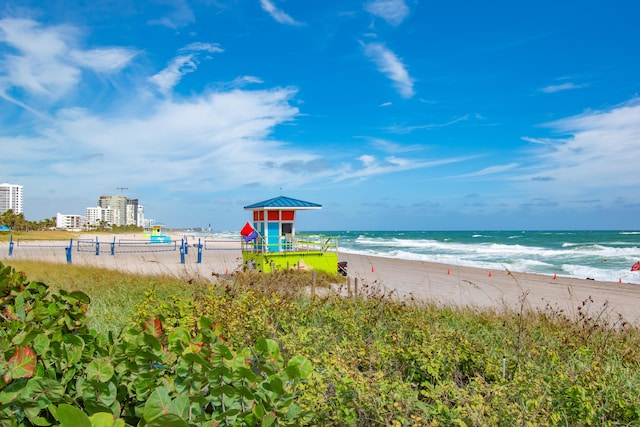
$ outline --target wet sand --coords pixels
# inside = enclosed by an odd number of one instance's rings
[[[640,285],[534,274],[509,272],[505,270],[488,270],[450,265],[353,254],[340,252],[339,260],[348,262],[349,277],[353,284],[357,278],[360,285],[378,286],[400,298],[413,298],[449,305],[515,310],[548,308],[575,317],[579,307],[587,303],[583,310],[594,316],[602,315],[614,323],[621,316],[628,322],[639,325],[640,317]],[[73,264],[93,266],[146,275],[169,275],[185,278],[211,278],[213,274],[232,273],[243,266],[239,241],[203,241],[202,262],[197,264],[197,248],[192,246],[198,240],[188,239],[189,247],[182,264],[180,243],[183,236],[172,236],[175,243],[154,247],[164,250],[156,252],[140,252],[149,249],[148,245],[140,246],[142,235],[121,235],[111,236],[99,235],[100,255],[95,255],[95,247],[87,244],[84,252],[77,252],[75,243],[71,256]],[[66,263],[65,241],[54,242],[60,246],[38,246],[35,242],[23,241],[20,245],[14,244],[13,256],[8,256],[8,242],[0,243],[0,261],[10,265],[12,259],[36,259],[53,262]],[[110,244],[115,239],[121,243],[115,255],[110,255]],[[95,241],[96,235],[82,235],[83,241]]]

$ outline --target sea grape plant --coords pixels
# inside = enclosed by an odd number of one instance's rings
[[[24,275],[0,264],[0,426],[75,426],[113,427],[129,426],[154,427],[299,425],[304,415],[296,402],[298,386],[311,374],[311,363],[302,356],[294,356],[285,364],[277,342],[267,338],[234,352],[220,336],[220,327],[205,317],[199,319],[196,331],[188,332],[180,327],[166,333],[159,318],[149,319],[141,328],[132,327],[119,334],[99,334],[87,328],[85,321],[90,299],[85,293],[60,290],[56,295],[44,283],[27,281]]]

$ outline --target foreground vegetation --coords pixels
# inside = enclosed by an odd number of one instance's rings
[[[572,314],[550,307],[543,312],[501,312],[443,307],[416,301],[399,301],[373,287],[365,286],[359,298],[346,298],[326,289],[313,298],[309,294],[310,277],[306,273],[240,274],[208,284],[169,278],[135,276],[92,268],[23,262],[13,266],[28,273],[30,279],[44,281],[67,299],[76,290],[83,290],[92,300],[87,312],[88,327],[109,336],[123,348],[142,341],[145,345],[173,337],[174,342],[203,344],[205,330],[210,330],[208,348],[222,344],[237,362],[251,353],[258,360],[275,360],[275,365],[256,368],[256,377],[244,377],[230,389],[250,395],[258,408],[267,408],[252,415],[216,418],[215,424],[193,418],[186,425],[258,425],[262,422],[283,425],[456,425],[460,426],[513,425],[640,425],[640,330],[618,318],[607,318],[603,307],[594,307],[590,300],[578,302]],[[127,413],[127,401],[86,407],[77,396],[63,403],[88,414],[108,410],[129,423],[148,401],[180,402],[185,399],[206,406],[213,415],[222,402],[176,387],[176,378],[153,376],[158,392],[152,396],[150,384],[130,390],[127,398],[136,402]],[[0,369],[6,373],[8,364],[23,341],[12,339],[0,353]],[[8,383],[0,386],[0,409],[8,413],[15,394],[7,393]],[[113,365],[118,356],[101,350],[98,339],[92,348]],[[201,363],[191,376],[194,381],[203,381],[196,371],[222,369]],[[186,347],[174,352],[162,365],[185,356]],[[82,373],[85,382],[95,378],[87,365]],[[290,387],[281,389],[270,384],[277,377]],[[118,378],[125,385],[132,385],[131,373]],[[154,425],[152,420],[142,418],[140,425]],[[160,330],[149,326],[162,325],[162,335],[152,333]],[[3,330],[10,324],[4,315]],[[83,332],[82,337],[101,335]],[[273,406],[280,399],[287,405]]]

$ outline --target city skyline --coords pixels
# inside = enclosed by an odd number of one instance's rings
[[[608,5],[596,0],[518,4],[502,0],[488,5],[470,1],[438,4],[419,0],[330,0],[317,4],[280,0],[161,1],[142,4],[123,0],[90,2],[8,1],[0,11],[0,142],[5,154],[0,160],[0,180],[24,185],[24,216],[33,221],[63,212],[83,212],[90,196],[126,190],[127,198],[145,200],[145,213],[171,228],[208,227],[218,230],[237,230],[248,218],[242,206],[283,195],[320,204],[323,210],[300,216],[301,230],[639,229],[640,206],[640,152],[636,149],[640,132],[640,59],[635,55],[640,29],[635,22],[640,6],[630,0]]]

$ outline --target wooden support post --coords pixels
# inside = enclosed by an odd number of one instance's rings
[[[312,272],[312,298],[315,298],[316,279],[316,272],[314,269]]]
[[[357,297],[358,295],[358,280],[357,276],[354,280],[354,296]]]

